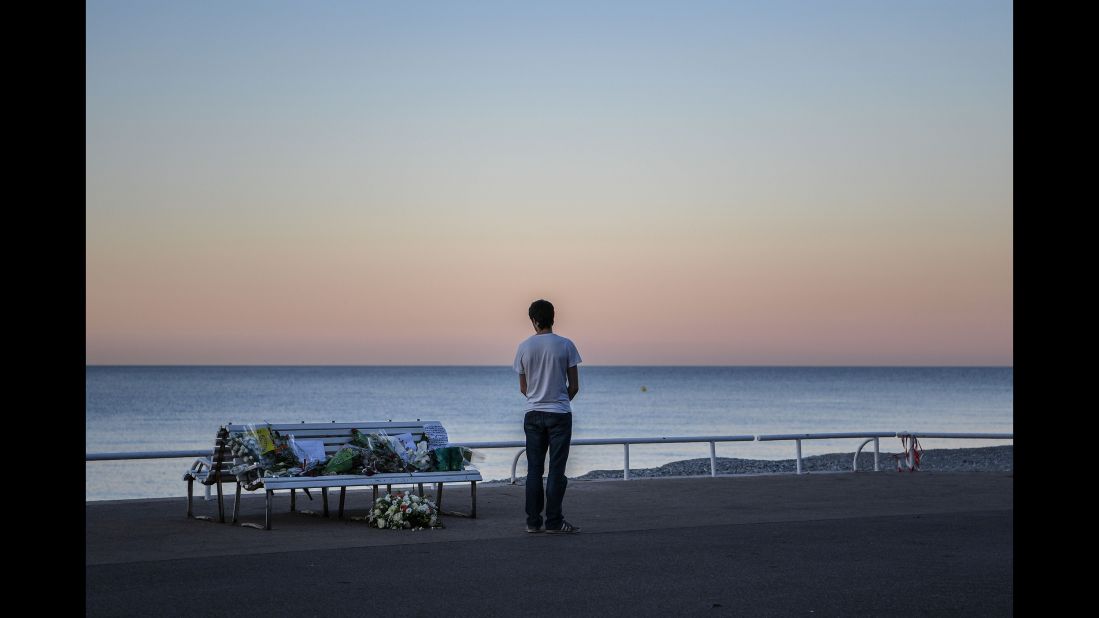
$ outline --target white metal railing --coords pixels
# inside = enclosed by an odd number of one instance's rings
[[[782,441],[794,441],[796,446],[797,474],[803,474],[802,440],[864,438],[854,457],[853,470],[857,471],[858,456],[867,444],[874,442],[874,470],[879,471],[880,438],[921,438],[1013,440],[1013,433],[977,433],[905,432],[865,432],[741,435],[656,437],[638,438],[587,438],[575,439],[570,442],[570,446],[614,445],[623,444],[623,480],[630,480],[629,456],[631,444],[709,443],[711,470],[711,476],[717,477],[716,442]],[[210,449],[187,451],[148,451],[105,453],[86,453],[86,461],[202,457],[210,455]],[[526,450],[525,440],[508,441],[472,441],[456,442],[451,445],[479,449],[512,448],[522,449],[513,458],[511,472],[511,483],[516,484],[516,469],[519,459]],[[909,466],[913,462],[909,453]]]
[[[205,457],[211,455],[212,449],[209,448],[200,450],[160,451],[145,451],[123,452],[99,453],[86,453],[86,461],[98,461],[121,460],[144,459],[178,458]]]
[[[880,437],[898,437],[898,432],[865,432],[863,433],[828,433],[806,434],[765,434],[756,436],[758,441],[794,441],[796,445],[796,474],[803,474],[802,440],[827,439],[866,438],[867,440],[860,445],[854,457],[853,470],[857,471],[857,459],[862,450],[869,442],[873,441],[875,446],[874,455],[874,471],[880,471]]]
[[[731,435],[729,436],[700,436],[629,438],[591,439],[575,439],[570,442],[570,446],[613,445],[622,444],[624,456],[624,479],[629,480],[629,450],[631,444],[663,444],[708,442],[710,446],[711,458],[711,476],[716,476],[716,461],[715,446],[716,442],[742,442],[755,441],[756,435]],[[516,469],[518,461],[526,449],[526,441],[495,442],[464,442],[457,445],[472,448],[520,448],[513,459],[511,470],[511,483],[516,484]]]
[[[853,432],[848,433],[782,434],[745,435],[739,436],[710,436],[650,438],[588,439],[573,440],[570,445],[591,445],[624,444],[623,465],[623,480],[630,480],[629,444],[708,442],[710,447],[711,476],[717,477],[716,450],[716,442],[751,441],[794,441],[796,445],[797,474],[803,474],[802,440],[866,438],[854,455],[853,470],[857,472],[857,459],[863,448],[870,442],[874,442],[874,471],[880,471],[880,437],[910,437],[964,439],[1006,439],[1013,440],[1013,433],[874,432]],[[519,459],[525,451],[525,441],[516,441],[511,443],[482,443],[476,447],[471,443],[461,444],[472,448],[500,448],[517,446],[522,449],[513,458],[511,473],[511,484],[516,484],[516,469]],[[909,465],[912,466],[912,454],[908,453]]]

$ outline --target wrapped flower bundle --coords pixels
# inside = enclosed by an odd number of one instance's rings
[[[328,475],[334,475],[343,474],[351,471],[355,464],[356,459],[361,459],[361,455],[358,449],[349,445],[343,447],[332,456],[323,470],[323,474]]]
[[[364,474],[404,472],[410,471],[402,454],[404,449],[399,440],[394,439],[383,432],[365,434],[354,430],[351,444],[364,447],[364,459],[362,465],[362,470]]]
[[[434,465],[433,470],[442,471],[461,471],[469,464],[473,456],[472,450],[466,447],[442,447],[434,449]]]
[[[289,442],[289,436],[276,431],[271,431],[275,448],[269,455],[273,463],[268,470],[264,471],[264,477],[300,476],[304,470],[301,462],[291,448]]]
[[[430,471],[435,469],[435,461],[433,457],[434,453],[429,447],[426,441],[417,442],[412,448],[399,441],[394,441],[395,449],[404,462],[407,471]]]
[[[232,468],[231,472],[236,475],[239,481],[247,485],[252,483],[261,476],[266,477],[299,476],[304,470],[289,445],[289,437],[267,427],[249,425],[247,432],[229,434],[226,444],[233,456],[244,462]]]

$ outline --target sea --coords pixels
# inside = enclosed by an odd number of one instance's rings
[[[1013,367],[850,367],[580,366],[580,393],[573,401],[574,439],[843,432],[1013,432]],[[452,442],[524,440],[522,421],[525,398],[519,393],[517,376],[509,366],[86,366],[86,453],[211,449],[219,426],[230,423],[346,422],[376,420],[438,420],[444,425]],[[186,496],[183,475],[193,458],[86,462],[86,501]],[[708,443],[631,445],[630,469],[656,467],[669,462],[710,456]],[[574,446],[565,472],[571,477],[593,470],[623,468],[623,446]],[[730,442],[716,445],[718,457],[777,460],[795,457],[794,442]],[[474,463],[486,481],[509,478],[517,448],[478,450]],[[803,441],[803,456],[856,451],[860,438]],[[1004,440],[921,439],[922,448],[963,448],[1012,444]],[[900,439],[881,439],[882,453],[901,452]],[[520,457],[517,475],[525,475],[525,460]]]

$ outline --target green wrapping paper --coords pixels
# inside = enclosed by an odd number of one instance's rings
[[[324,474],[329,475],[342,474],[350,471],[353,467],[356,451],[351,448],[343,448],[333,455],[329,462],[324,469]]]
[[[434,449],[437,462],[437,471],[462,471],[467,460],[465,453],[470,450],[462,447],[443,447]]]

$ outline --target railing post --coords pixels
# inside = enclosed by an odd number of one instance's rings
[[[880,471],[879,462],[879,438],[875,436],[874,440],[874,444],[875,448],[874,453],[874,469],[876,472]]]
[[[516,473],[517,463],[519,459],[527,449],[523,448],[518,451],[513,460],[511,470],[511,484],[514,485],[516,484]]]
[[[802,442],[801,438],[796,440],[797,470],[797,474],[802,474]]]
[[[624,459],[623,480],[629,480],[629,473],[630,469],[629,458],[629,443],[624,443]]]
[[[872,441],[872,438],[866,440],[862,443],[861,443],[856,452],[853,461],[853,472],[858,472],[858,459],[864,447]]]
[[[711,474],[712,477],[716,477],[716,455],[715,444],[714,440],[709,442],[710,452]]]

